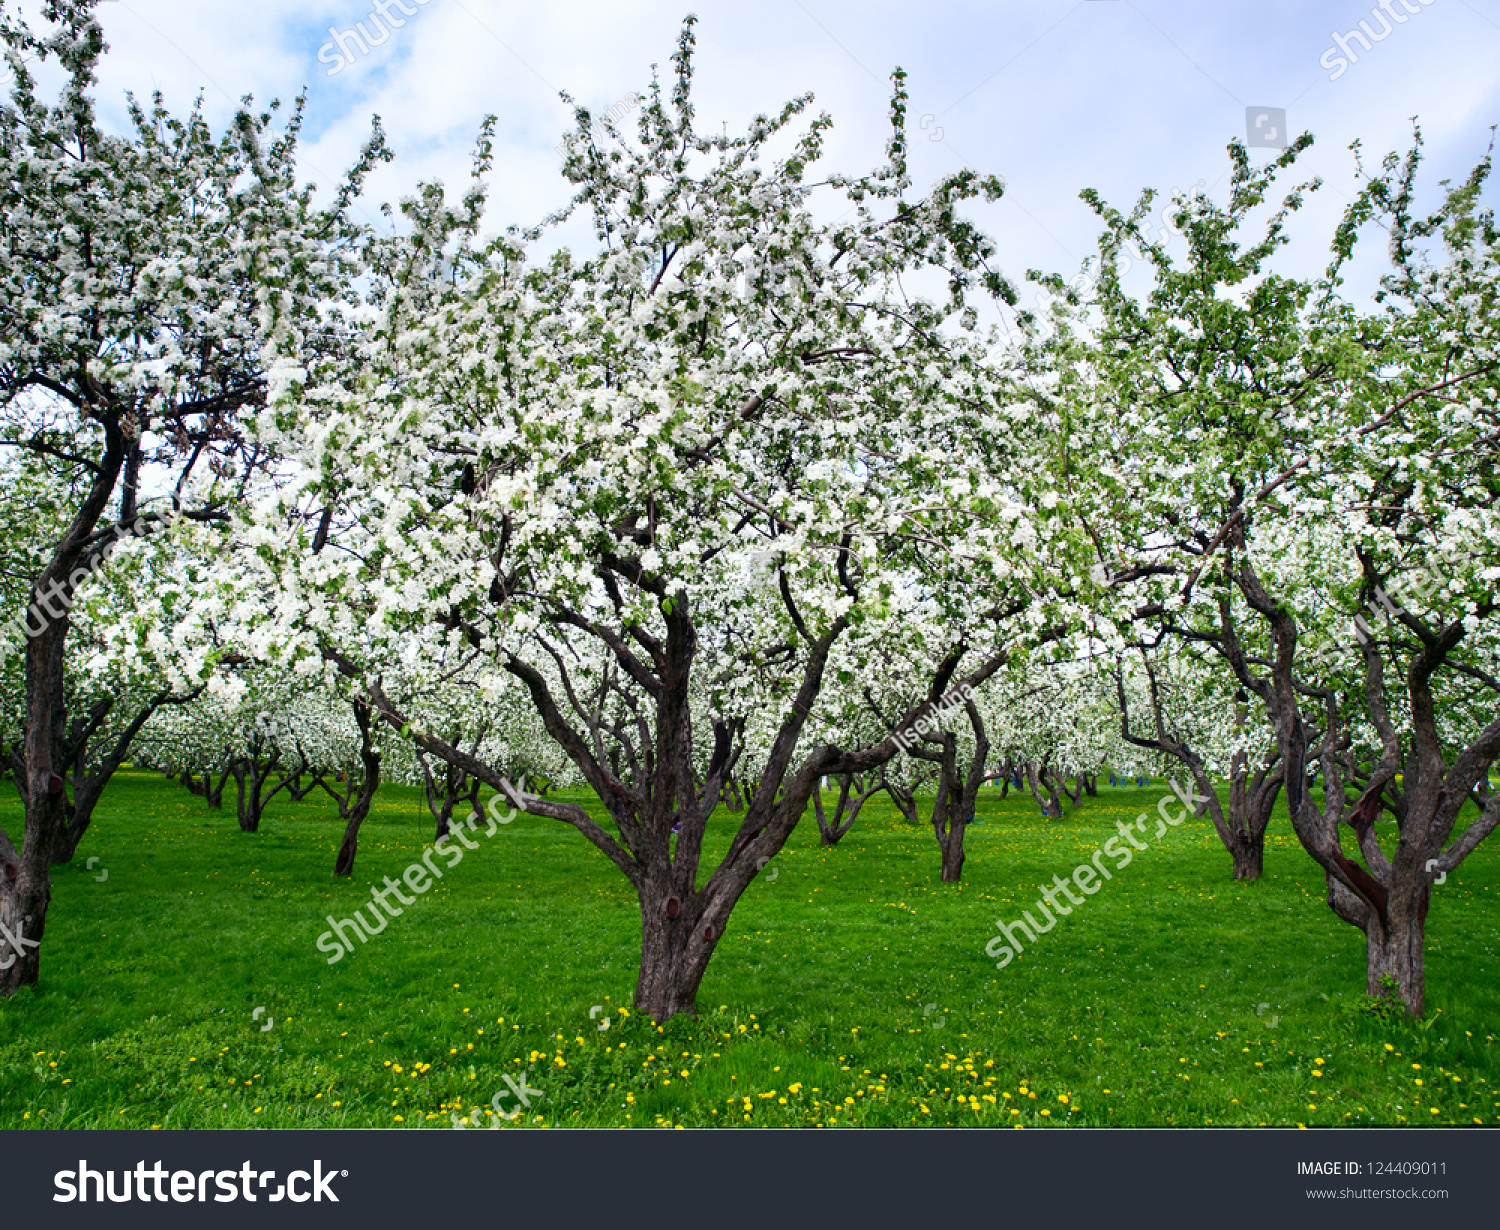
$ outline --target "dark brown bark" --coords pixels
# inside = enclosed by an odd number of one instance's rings
[[[710,900],[694,894],[683,897],[676,891],[676,877],[670,874],[651,878],[638,893],[642,923],[642,945],[637,986],[633,1006],[660,1024],[679,1014],[696,1015],[696,996],[710,960],[722,936],[732,904],[726,899]]]
[[[352,873],[357,853],[359,830],[367,817],[380,783],[380,755],[374,750],[372,714],[368,705],[354,700],[352,707],[357,727],[360,733],[359,769],[355,770],[352,765],[343,775],[343,793],[335,791],[321,774],[316,783],[335,800],[341,819],[347,822],[335,862],[334,875],[346,876]]]
[[[114,774],[124,762],[135,739],[146,723],[160,708],[189,703],[204,691],[201,685],[185,695],[173,695],[168,689],[159,692],[140,708],[103,754],[93,759],[90,754],[95,737],[113,706],[113,700],[99,702],[87,716],[76,721],[70,729],[68,742],[59,752],[56,763],[69,765],[63,799],[63,816],[54,837],[51,860],[54,865],[72,862],[80,843],[90,827],[96,805]]]
[[[204,775],[204,789],[202,795],[208,808],[217,810],[222,809],[222,802],[223,790],[231,775],[231,767],[227,762],[218,775],[217,782],[214,781],[212,771],[205,768]]]
[[[1263,874],[1264,842],[1270,819],[1283,785],[1284,766],[1279,749],[1272,747],[1253,776],[1249,771],[1247,758],[1242,751],[1236,753],[1231,764],[1230,798],[1227,816],[1222,812],[1216,792],[1205,788],[1206,781],[1201,773],[1195,774],[1200,792],[1209,798],[1209,811],[1219,837],[1231,854],[1233,878],[1237,880],[1258,880]]]
[[[880,783],[906,822],[913,825],[919,825],[921,821],[918,809],[915,784],[910,787],[896,778],[893,765],[887,765],[880,768]]]
[[[1261,696],[1271,714],[1285,764],[1285,788],[1295,833],[1303,847],[1324,870],[1330,909],[1366,935],[1368,993],[1384,998],[1397,997],[1412,1017],[1423,1013],[1425,919],[1433,880],[1454,870],[1500,823],[1500,808],[1493,800],[1457,838],[1452,836],[1460,812],[1500,752],[1500,719],[1487,725],[1472,742],[1449,758],[1438,727],[1431,681],[1469,631],[1464,619],[1433,629],[1399,608],[1391,621],[1409,632],[1416,644],[1406,647],[1405,697],[1411,729],[1408,752],[1391,718],[1385,680],[1385,654],[1396,652],[1396,644],[1380,645],[1362,633],[1360,647],[1365,663],[1362,714],[1376,730],[1383,753],[1370,779],[1352,805],[1345,798],[1340,760],[1338,697],[1331,688],[1318,691],[1305,686],[1296,678],[1297,626],[1289,609],[1271,598],[1249,560],[1240,559],[1229,572],[1240,592],[1270,632],[1270,666],[1264,676],[1253,672],[1224,599],[1221,603],[1221,645],[1243,686]],[[1396,808],[1400,833],[1394,859],[1386,855],[1375,834],[1375,820],[1389,807],[1398,770],[1406,776]],[[1299,699],[1303,695],[1319,696],[1325,709],[1321,739],[1304,720]],[[1320,760],[1325,786],[1324,808],[1318,810],[1306,785],[1311,760]],[[1347,822],[1355,831],[1361,863],[1345,855],[1337,829]],[[1372,603],[1383,592],[1367,561],[1364,597]],[[1491,615],[1487,602],[1477,611],[1480,620]]]
[[[831,821],[825,815],[821,789],[813,791],[814,812],[820,835],[820,845],[827,847],[835,846],[849,830],[866,801],[885,787],[877,775],[872,781],[867,775],[851,774],[840,775],[840,793]]]
[[[1367,995],[1382,1000],[1399,999],[1411,1008],[1414,1014],[1420,1014],[1425,991],[1425,920],[1430,899],[1430,887],[1425,883],[1419,883],[1414,893],[1409,892],[1396,899],[1388,898],[1385,914],[1368,918],[1366,928],[1367,972]]]
[[[227,759],[215,782],[214,770],[206,767],[202,772],[202,781],[199,781],[196,771],[190,766],[184,769],[179,780],[193,795],[203,798],[207,806],[213,809],[221,809],[223,790],[232,773],[232,755],[226,753]]]
[[[931,822],[941,853],[941,881],[947,883],[960,883],[965,860],[964,837],[967,827],[974,819],[979,789],[988,777],[985,767],[989,751],[987,735],[981,716],[972,701],[965,700],[965,708],[974,737],[974,745],[969,764],[962,773],[957,763],[957,736],[952,732],[925,735],[922,742],[937,745],[940,750],[932,751],[918,745],[908,750],[911,756],[939,764],[939,777]]]
[[[231,758],[229,770],[236,783],[236,800],[237,818],[241,831],[248,833],[258,832],[265,808],[279,792],[288,788],[296,775],[307,770],[306,759],[300,760],[299,765],[279,773],[282,751],[275,741],[257,732],[251,736],[246,754]]]
[[[1173,758],[1187,770],[1200,799],[1196,815],[1210,817],[1219,838],[1231,857],[1232,876],[1236,880],[1258,880],[1263,873],[1264,836],[1285,778],[1285,763],[1278,747],[1272,746],[1252,776],[1247,755],[1236,751],[1231,762],[1229,810],[1224,809],[1199,753],[1182,738],[1168,733],[1165,708],[1154,669],[1143,653],[1155,738],[1132,733],[1122,671],[1117,676],[1117,696],[1120,709],[1122,737],[1131,744]],[[1242,728],[1249,722],[1248,697],[1242,697],[1236,709],[1235,727]]]
[[[666,632],[662,638],[633,623],[619,633],[575,612],[556,615],[558,623],[598,638],[611,656],[611,668],[576,684],[568,659],[543,641],[555,665],[560,692],[533,664],[505,653],[501,664],[524,685],[547,732],[592,788],[614,830],[608,831],[577,803],[525,795],[520,802],[525,812],[570,823],[623,873],[636,889],[642,917],[641,964],[634,1005],[660,1024],[680,1013],[692,1013],[701,980],[735,905],[761,868],[781,850],[823,776],[874,772],[899,751],[894,733],[854,752],[823,744],[798,754],[798,742],[821,689],[829,652],[848,625],[842,617],[818,637],[807,631],[783,582],[783,597],[805,642],[805,659],[735,834],[717,867],[700,882],[704,834],[742,749],[735,725],[715,720],[713,746],[705,771],[694,777],[690,686],[698,639],[688,599],[632,560],[603,557],[599,568],[612,598],[625,585],[641,588],[658,602]],[[420,751],[444,760],[497,790],[510,785],[495,766],[432,734],[416,729],[384,693],[379,680],[331,645],[321,651],[345,676],[361,680],[377,713],[391,727],[407,730]],[[889,725],[894,732],[934,713],[966,651],[959,647],[936,670],[927,694]],[[1005,652],[981,661],[962,681],[975,687],[1005,664]],[[780,660],[767,673],[768,687],[787,677]]]
[[[36,580],[28,613],[25,670],[25,725],[22,746],[14,767],[24,802],[24,838],[18,852],[7,833],[0,829],[0,920],[16,942],[0,941],[10,952],[0,953],[0,995],[38,982],[41,948],[50,896],[50,864],[56,834],[64,819],[63,780],[53,757],[64,741],[67,716],[64,695],[64,653],[73,596],[88,572],[78,566],[91,557],[88,542],[109,501],[124,460],[125,439],[116,413],[99,414],[106,444],[88,490],[66,534]]]
[[[1230,846],[1233,878],[1238,881],[1251,881],[1260,879],[1263,873],[1264,849],[1264,831],[1257,835],[1246,831],[1241,831],[1235,835],[1234,844]]]
[[[1026,776],[1031,794],[1036,801],[1044,817],[1051,819],[1061,818],[1063,814],[1062,804],[1055,784],[1049,772],[1048,766],[1049,752],[1039,764],[1035,762],[1028,762],[1026,766]]]
[[[287,787],[291,801],[300,802],[315,790],[322,786],[326,770],[313,768],[309,766],[306,771],[307,779],[304,784],[302,772],[294,773]],[[304,764],[308,764],[305,756],[298,749]]]
[[[440,772],[434,773],[425,754],[420,749],[416,755],[424,778],[424,800],[436,824],[434,842],[442,840],[450,831],[455,811],[463,803],[463,816],[479,811],[478,797],[483,783],[465,770],[451,763],[443,762]],[[476,755],[485,733],[483,727],[474,737],[469,756]],[[455,746],[459,744],[460,732],[455,731],[449,741]]]

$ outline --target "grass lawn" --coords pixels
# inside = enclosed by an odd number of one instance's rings
[[[1500,843],[1485,845],[1434,893],[1428,929],[1426,1020],[1389,1021],[1364,1002],[1363,938],[1326,908],[1321,874],[1294,841],[1284,814],[1273,822],[1262,882],[1240,885],[1206,821],[1171,830],[1002,970],[984,953],[1001,917],[1010,922],[1142,809],[1154,814],[1162,783],[1108,789],[1059,821],[1042,821],[1029,798],[985,790],[960,887],[939,884],[939,855],[929,830],[904,827],[892,808],[872,801],[839,847],[821,851],[810,816],[737,907],[699,994],[700,1017],[659,1027],[629,1012],[638,958],[638,907],[625,879],[568,826],[526,816],[499,830],[370,942],[332,966],[315,946],[330,914],[344,918],[369,901],[369,886],[417,861],[432,830],[416,789],[386,788],[365,828],[352,883],[331,875],[341,825],[326,798],[274,803],[256,836],[163,777],[125,770],[110,789],[73,865],[56,869],[40,988],[0,1002],[0,1128],[450,1127],[455,1115],[485,1124],[518,1105],[502,1073],[542,1093],[512,1126],[1492,1124],[1500,1120]],[[735,818],[720,815],[710,851],[722,850]],[[13,790],[0,806],[5,824],[20,823]]]

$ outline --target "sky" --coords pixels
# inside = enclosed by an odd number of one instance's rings
[[[666,81],[684,15],[697,13],[695,96],[700,127],[734,129],[806,92],[834,118],[826,169],[858,174],[882,162],[892,69],[908,73],[912,194],[964,166],[1004,177],[1004,199],[969,211],[997,241],[1000,269],[1018,282],[1033,268],[1072,275],[1093,249],[1100,225],[1078,192],[1093,186],[1113,205],[1129,208],[1143,189],[1203,188],[1222,201],[1230,165],[1224,147],[1235,137],[1275,141],[1310,130],[1317,139],[1286,183],[1324,179],[1293,227],[1290,271],[1320,270],[1338,217],[1359,186],[1350,142],[1361,141],[1368,166],[1411,143],[1413,116],[1421,123],[1427,154],[1423,183],[1434,200],[1440,179],[1461,177],[1484,155],[1500,113],[1500,0],[992,0],[985,4],[766,0],[756,5],[628,0],[544,4],[499,0],[254,0],[99,0],[98,13],[111,48],[100,73],[99,102],[111,125],[124,125],[123,94],[162,90],[172,111],[186,111],[200,91],[209,117],[222,124],[247,92],[260,103],[308,91],[304,173],[326,187],[350,164],[378,113],[398,158],[373,178],[362,206],[370,216],[431,178],[462,188],[482,116],[499,117],[488,229],[533,224],[568,199],[556,147],[573,120],[561,90],[597,112],[647,90],[655,63]],[[1370,289],[1384,254],[1378,236],[1368,243],[1362,283]],[[1276,148],[1256,147],[1254,159],[1274,158]]]

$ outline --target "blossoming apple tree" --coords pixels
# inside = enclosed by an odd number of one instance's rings
[[[46,609],[32,620],[24,645],[24,715],[15,771],[26,804],[22,848],[0,831],[0,922],[25,941],[0,975],[0,995],[36,982],[50,890],[48,867],[64,818],[62,769],[72,723],[64,677],[72,609],[125,531],[161,529],[167,508],[186,518],[215,519],[223,510],[192,502],[196,476],[212,468],[228,493],[260,457],[235,427],[238,413],[262,399],[261,328],[268,312],[283,325],[304,321],[307,345],[325,349],[332,341],[318,329],[321,307],[344,292],[339,252],[353,235],[344,208],[380,148],[378,139],[328,207],[318,208],[293,178],[300,112],[278,133],[270,115],[242,111],[217,139],[199,112],[178,120],[157,99],[149,109],[131,99],[128,135],[111,135],[98,122],[90,92],[104,43],[91,0],[47,0],[39,31],[0,11],[0,35],[9,79],[7,100],[0,108],[0,447],[30,456],[49,470],[65,528],[41,550],[23,610]],[[61,81],[55,102],[41,96],[41,81]]]
[[[959,214],[964,201],[1002,186],[964,171],[907,200],[902,79],[897,75],[887,164],[865,177],[827,176],[821,183],[836,220],[820,222],[810,174],[830,121],[819,116],[796,138],[786,131],[808,100],[755,120],[746,136],[699,135],[693,121],[690,21],[675,56],[675,82],[652,85],[635,140],[595,141],[584,111],[565,166],[576,196],[561,216],[592,220],[596,249],[539,256],[542,231],[477,241],[479,188],[451,209],[435,186],[405,205],[411,229],[377,265],[380,318],[356,364],[322,363],[285,346],[261,442],[302,462],[295,482],[267,497],[249,534],[274,591],[273,637],[287,661],[318,659],[362,688],[382,717],[423,751],[499,788],[500,771],[413,716],[381,684],[388,663],[466,652],[481,692],[519,682],[538,721],[597,797],[598,808],[528,795],[526,810],[572,825],[628,878],[640,902],[643,942],[635,1005],[659,1021],[692,1009],[699,984],[741,894],[799,821],[821,776],[873,770],[898,751],[891,730],[857,746],[811,741],[807,725],[837,688],[854,687],[868,662],[832,660],[848,633],[920,642],[927,675],[911,679],[889,722],[907,728],[954,686],[981,683],[1014,645],[1047,624],[1056,578],[1044,565],[1066,525],[1027,496],[1045,481],[1049,435],[985,360],[973,301],[1011,292],[987,264],[992,245]],[[701,868],[705,831],[736,763],[754,784],[718,866]],[[943,617],[905,626],[895,617],[913,592]],[[786,143],[781,162],[762,164],[773,138]]]
[[[1365,936],[1369,994],[1394,997],[1419,1014],[1424,994],[1424,926],[1435,888],[1500,822],[1500,807],[1466,810],[1500,749],[1493,588],[1497,568],[1495,522],[1497,234],[1478,198],[1491,168],[1487,157],[1425,216],[1416,208],[1420,140],[1404,161],[1393,156],[1367,181],[1334,236],[1328,272],[1316,279],[1287,278],[1271,266],[1305,190],[1293,191],[1251,243],[1240,239],[1276,179],[1311,139],[1306,137],[1258,170],[1236,144],[1227,207],[1200,196],[1180,201],[1176,218],[1190,249],[1182,267],[1148,243],[1153,284],[1144,298],[1126,291],[1114,261],[1147,204],[1125,217],[1088,193],[1104,221],[1098,296],[1085,333],[1058,333],[1058,394],[1077,410],[1074,455],[1095,458],[1079,504],[1125,640],[1145,629],[1199,649],[1262,707],[1277,740],[1293,830],[1326,877],[1330,907]],[[1338,290],[1360,232],[1374,218],[1384,224],[1392,263],[1373,310],[1357,310]],[[1375,823],[1384,812],[1396,819],[1395,834],[1383,841]],[[1307,783],[1315,764],[1325,785],[1321,807]]]

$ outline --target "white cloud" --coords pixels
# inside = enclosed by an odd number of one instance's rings
[[[1000,242],[1002,267],[1014,278],[1037,266],[1071,273],[1091,249],[1097,226],[1077,192],[1090,185],[1127,207],[1142,188],[1223,182],[1226,142],[1243,132],[1246,105],[1285,106],[1293,133],[1311,129],[1319,140],[1299,165],[1298,180],[1321,174],[1328,182],[1296,228],[1306,269],[1322,266],[1327,235],[1354,183],[1348,143],[1362,137],[1369,162],[1409,141],[1409,117],[1419,115],[1428,139],[1429,183],[1464,174],[1481,154],[1500,111],[1500,6],[1497,0],[1431,0],[1332,83],[1319,62],[1333,35],[1371,19],[1372,0],[1338,0],[1311,5],[1290,0],[1049,0],[1028,4],[939,3],[925,7],[840,0],[783,0],[755,7],[714,0],[699,6],[696,109],[701,128],[740,127],[749,117],[810,89],[836,122],[827,145],[829,167],[857,172],[881,159],[890,69],[899,64],[909,72],[911,159],[917,187],[965,164],[1006,177],[1007,199],[979,214]],[[233,5],[186,0],[105,0],[98,9],[112,48],[100,77],[104,113],[119,118],[123,91],[163,89],[173,110],[184,111],[201,88],[210,114],[221,120],[245,92],[263,101],[309,88],[307,174],[326,185],[354,158],[374,112],[381,115],[399,159],[372,180],[371,200],[394,199],[428,176],[462,184],[481,115],[499,115],[491,224],[532,223],[567,197],[553,149],[572,121],[558,89],[597,110],[646,87],[653,61],[668,82],[683,9],[660,1],[550,5],[499,0],[428,0],[387,42],[331,78],[316,57],[330,30],[369,21],[373,0],[307,5],[290,0]]]

